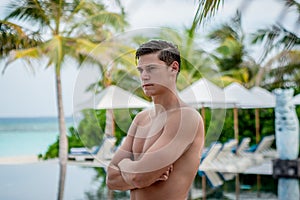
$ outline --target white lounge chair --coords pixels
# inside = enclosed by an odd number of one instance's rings
[[[212,164],[212,162],[216,157],[220,151],[222,147],[222,144],[217,142],[218,143],[215,143],[211,144],[210,148],[208,149],[206,153],[203,157],[199,167],[199,170],[204,171],[217,171],[213,169],[215,167]]]
[[[272,149],[271,146],[274,141],[275,138],[274,135],[270,135],[262,138],[262,140],[256,145],[249,148],[248,150],[242,151],[240,153],[241,156],[250,158],[254,163],[254,165],[258,165],[262,164],[265,160],[267,158],[275,158],[277,153],[276,150]]]
[[[220,177],[218,173],[213,171],[198,171],[198,173],[201,177],[203,173],[206,177],[209,183],[212,187],[218,187],[222,185],[223,185],[224,182],[223,181]]]
[[[233,139],[232,139],[225,143],[224,143],[223,147],[220,151],[218,155],[216,157],[212,162],[213,166],[220,172],[235,173],[240,173],[246,170],[247,168],[248,167],[252,165],[252,161],[249,159],[245,157],[239,157],[235,155],[232,151],[233,148],[237,146],[237,140]]]
[[[222,147],[222,144],[217,142],[217,143],[210,144],[212,145],[206,150],[206,152],[203,157],[201,163],[199,167],[198,173],[200,176],[204,175],[207,177],[208,181],[212,187],[217,187],[223,184],[223,182],[217,171],[214,170],[212,166],[212,160],[215,159],[216,156],[219,152]]]
[[[266,158],[278,158],[278,153],[276,149],[274,149],[271,147],[274,141],[275,141],[275,137],[274,135],[270,135],[262,138],[262,139],[255,150],[254,153],[259,153],[263,155],[265,159]]]
[[[246,137],[242,139],[240,143],[237,147],[235,151],[235,154],[238,156],[242,154],[248,149],[249,149],[249,146],[251,139],[250,137]]]

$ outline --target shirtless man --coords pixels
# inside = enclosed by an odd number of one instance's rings
[[[130,190],[131,200],[182,200],[187,199],[188,192],[197,172],[200,162],[201,153],[204,143],[204,131],[202,118],[196,110],[186,105],[178,96],[176,88],[176,84],[177,76],[180,70],[180,54],[177,48],[172,44],[168,42],[159,40],[152,40],[140,46],[136,53],[138,64],[137,68],[140,74],[143,89],[145,94],[152,97],[154,103],[154,107],[143,111],[136,115],[128,131],[125,141],[115,154],[107,170],[107,178],[106,182],[109,189],[116,190]]]

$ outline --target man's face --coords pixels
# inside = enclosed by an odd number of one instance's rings
[[[170,66],[167,66],[165,62],[158,59],[158,55],[159,54],[155,53],[153,54],[149,54],[141,56],[140,57],[138,61],[138,65],[137,68],[140,74],[140,76],[144,93],[148,96],[153,96],[158,95],[163,92],[167,89],[170,88],[171,80],[171,71]]]

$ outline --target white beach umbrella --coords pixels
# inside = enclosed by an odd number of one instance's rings
[[[132,108],[142,108],[149,107],[151,106],[150,102],[147,101],[115,85],[111,85],[106,88],[97,95],[96,94],[95,101],[95,109],[106,109],[106,122],[105,133],[109,135],[112,133],[114,134],[115,130],[114,121],[113,109]]]
[[[186,88],[179,93],[180,98],[185,102],[191,105],[198,107],[206,107],[217,108],[221,107],[223,108],[227,107],[230,103],[232,107],[235,101],[233,98],[229,97],[226,98],[224,91],[220,88],[208,80],[204,78],[202,78]]]
[[[106,88],[98,94],[96,95],[95,100],[95,109],[113,109],[132,108],[141,108],[150,107],[151,103],[115,85],[111,85]]]
[[[255,95],[252,93],[247,89],[238,83],[235,82],[231,84],[224,88],[225,96],[227,97],[231,97],[235,99],[236,99],[237,103],[235,104],[233,108],[234,110],[234,136],[237,141],[239,141],[238,138],[239,138],[238,121],[238,108],[248,109],[251,108],[258,108],[262,105]]]
[[[115,85],[110,85],[99,93],[95,95],[95,97],[86,102],[79,104],[76,108],[75,112],[90,108],[95,109],[105,109],[106,111],[106,119],[105,134],[110,135],[114,135],[114,122],[113,109],[137,108],[143,108],[150,107],[152,104],[149,102]]]
[[[86,109],[92,108],[93,109],[112,109],[133,108],[144,108],[149,107],[153,104],[119,87],[114,85],[110,85],[92,98],[91,98],[87,101],[82,103],[75,106],[76,110],[74,111],[77,112]]]
[[[260,104],[259,103],[259,108],[274,108],[276,103],[276,98],[274,94],[263,88],[256,86],[252,88],[251,87],[250,92],[254,94],[257,99],[259,100]],[[299,99],[300,101],[300,98]]]
[[[235,107],[247,109],[248,108],[258,108],[264,105],[262,105],[262,104],[254,93],[252,93],[247,89],[240,84],[235,82],[233,83],[224,88],[225,95],[227,99],[228,98],[230,97],[235,99],[236,100],[236,104],[233,106]]]
[[[224,108],[224,109],[230,104],[232,104],[230,107],[232,107],[233,103],[234,103],[234,99],[230,98],[225,98],[225,94],[223,90],[208,80],[204,78],[201,79],[195,82],[179,93],[180,98],[185,102],[188,104],[193,106],[197,108],[201,108],[201,115],[203,119],[204,125],[205,126],[206,126],[205,121],[205,107],[214,108]],[[225,120],[225,109],[223,113],[222,109],[218,111],[216,111],[218,116],[223,115]],[[221,130],[216,130],[219,128],[212,128],[213,134],[212,133],[213,138],[214,136],[217,132],[221,132]],[[209,135],[209,133],[206,134]]]

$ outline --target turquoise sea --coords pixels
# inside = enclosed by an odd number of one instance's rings
[[[52,200],[57,198],[59,169],[58,162],[48,161],[31,164],[0,165],[0,200]],[[10,157],[30,155],[37,155],[41,153],[45,153],[49,145],[55,141],[58,135],[58,126],[57,119],[53,117],[42,117],[38,118],[0,118],[0,157]],[[95,169],[91,168],[72,165],[68,165],[65,187],[65,200],[92,200],[107,199],[105,195],[107,191],[102,191],[100,186],[103,182],[103,178],[97,176]],[[242,192],[243,196],[248,196],[242,199],[277,199],[274,193],[274,188],[267,192],[261,191],[262,197],[256,198],[256,190],[252,188]],[[220,193],[224,194],[224,189],[229,190],[226,194],[226,198],[206,198],[209,199],[235,199],[234,190],[226,188],[235,184],[232,180],[229,186],[227,185],[222,188]],[[261,177],[263,183],[275,182],[271,177]],[[73,118],[66,118],[67,127],[73,126]],[[122,193],[115,199],[128,199],[128,197],[121,198]],[[251,194],[244,193],[252,191]],[[229,194],[232,198],[228,198]],[[244,182],[247,180],[240,180]]]
[[[36,155],[40,153],[45,153],[49,145],[53,143],[56,139],[58,135],[58,125],[56,117],[41,117],[39,118],[0,118],[0,157],[12,156],[29,155]],[[72,118],[66,118],[67,127],[72,126]]]
[[[0,165],[0,200],[52,200],[57,198],[59,167],[57,161],[46,161],[32,164],[3,165]],[[41,153],[45,153],[49,145],[55,141],[58,135],[58,128],[57,119],[53,117],[42,117],[38,118],[0,118],[0,157],[11,157],[29,155],[37,155]],[[92,196],[98,189],[101,182],[96,176],[97,174],[95,170],[91,168],[76,166],[67,166],[67,174],[65,186],[65,199],[68,200],[91,199],[87,196]],[[73,125],[72,118],[66,118],[67,127]]]

